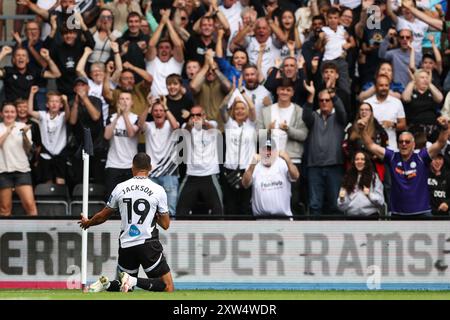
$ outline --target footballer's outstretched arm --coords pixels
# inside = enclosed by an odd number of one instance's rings
[[[166,213],[157,213],[157,221],[158,225],[159,225],[165,230],[167,230],[169,228],[170,224],[170,216],[168,212],[164,212]]]
[[[115,213],[115,209],[110,208],[105,206],[102,210],[97,213],[90,219],[87,218],[81,215],[81,219],[78,223],[82,229],[87,229],[92,226],[98,225],[103,223],[107,220]]]

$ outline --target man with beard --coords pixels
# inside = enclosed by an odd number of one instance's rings
[[[259,84],[258,75],[258,71],[256,65],[252,64],[247,64],[243,69],[242,73],[244,82],[243,90],[246,95],[251,98],[256,110],[256,114],[257,116],[265,105],[272,105],[271,94],[264,86]]]
[[[252,192],[252,210],[254,216],[263,218],[269,216],[292,217],[291,206],[291,184],[299,178],[300,174],[296,166],[292,162],[288,154],[283,151],[277,151],[275,144],[273,140],[267,140],[260,148],[260,153],[255,155],[250,165],[243,175],[242,184],[246,189],[253,185]]]
[[[284,77],[293,81],[294,87],[294,95],[291,101],[299,105],[303,105],[306,101],[307,96],[303,86],[303,81],[305,80],[304,73],[302,68],[298,68],[297,61],[295,57],[286,57],[283,61],[279,69],[276,67],[271,68],[264,86],[271,92],[273,97],[275,97],[275,103],[277,100],[277,89],[281,82]]]
[[[169,18],[170,10],[163,10],[162,19],[155,32],[152,36],[149,43],[149,48],[146,54],[146,71],[153,76],[153,81],[151,89],[152,96],[167,95],[168,93],[165,80],[169,74],[181,74],[184,61],[183,48],[183,42],[178,35],[173,26]],[[161,33],[166,25],[170,39],[161,39],[160,41]]]
[[[392,185],[389,210],[392,216],[407,218],[428,217],[431,215],[430,196],[427,183],[431,161],[436,158],[438,154],[445,145],[448,138],[448,121],[445,117],[441,117],[437,119],[440,131],[437,141],[427,148],[422,148],[419,152],[415,152],[415,145],[414,136],[409,132],[403,132],[398,138],[399,151],[395,152],[390,149],[382,147],[374,143],[367,130],[365,130],[367,125],[366,120],[362,119],[358,121],[358,125],[362,133],[362,138],[367,149],[386,163],[389,168],[392,179]]]
[[[0,53],[0,62],[9,54],[13,53],[12,60],[12,67],[8,67],[0,68],[0,79],[3,79],[4,83],[4,88],[6,101],[14,101],[20,98],[27,99],[29,95],[31,87],[38,84],[43,75],[44,78],[57,78],[61,76],[61,74],[58,68],[51,58],[47,49],[41,49],[41,54],[44,60],[47,62],[49,70],[41,71],[34,70],[29,67],[29,56],[27,50],[23,48],[18,48],[13,52],[12,47],[4,46]]]
[[[402,102],[398,99],[390,95],[389,96],[390,82],[388,77],[384,75],[379,75],[376,80],[375,87],[375,94],[363,102],[369,103],[372,107],[374,116],[387,132],[389,141],[388,145],[392,150],[397,150],[397,140],[396,133],[406,129],[406,121],[405,114]]]
[[[119,79],[119,83],[117,88],[111,91],[110,82],[110,76],[107,72],[103,84],[103,96],[113,109],[114,110],[110,110],[110,114],[115,112],[115,107],[121,92],[128,92],[132,94],[133,105],[131,111],[136,114],[140,114],[147,108],[147,97],[150,91],[151,84],[153,80],[152,76],[143,69],[137,67],[126,61],[123,65],[124,70],[122,72]],[[139,74],[143,80],[136,84],[135,74]]]

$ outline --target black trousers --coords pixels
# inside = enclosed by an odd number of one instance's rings
[[[210,212],[214,215],[223,215],[222,194],[219,182],[218,175],[200,176],[192,176],[186,175],[181,184],[179,191],[179,197],[176,212],[176,216],[183,216],[188,215],[192,210],[192,214],[199,214],[199,204],[206,208],[207,212],[200,212],[208,214]]]
[[[224,205],[225,213],[231,215],[252,215],[251,204],[250,205],[252,190],[251,188],[246,189],[241,186],[239,189],[231,187],[224,177],[222,177],[222,187],[224,198]],[[224,168],[224,172],[228,173],[234,171]],[[241,170],[242,176],[246,170]]]

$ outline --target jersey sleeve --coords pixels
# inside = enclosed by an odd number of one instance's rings
[[[113,209],[118,209],[119,207],[119,203],[118,203],[120,192],[120,191],[116,186],[112,192],[107,202],[106,206]]]
[[[169,212],[169,210],[167,202],[167,195],[165,191],[161,188],[162,189],[160,193],[157,210],[158,213],[163,214],[168,214]]]
[[[428,152],[428,149],[426,148],[422,148],[419,153],[419,156],[427,165],[431,163],[432,160]]]
[[[391,161],[394,156],[395,152],[392,150],[388,148],[385,148],[385,153],[383,161],[387,164],[390,164]]]

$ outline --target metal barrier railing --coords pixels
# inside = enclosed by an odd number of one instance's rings
[[[7,40],[8,38],[8,27],[6,22],[10,20],[34,20],[36,17],[36,15],[0,15],[0,22],[3,22],[3,35],[0,35],[0,46],[8,45],[12,47],[15,43],[15,41],[11,40]]]

